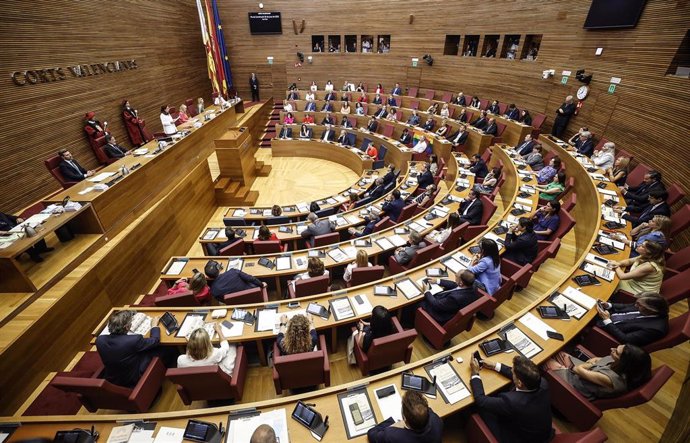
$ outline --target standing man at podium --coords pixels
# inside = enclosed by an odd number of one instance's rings
[[[252,101],[258,101],[260,100],[259,93],[259,82],[257,77],[255,73],[251,73],[251,76],[249,81],[252,97]]]

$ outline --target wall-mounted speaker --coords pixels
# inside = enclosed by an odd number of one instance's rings
[[[426,65],[432,66],[434,61],[431,55],[427,54],[426,54],[421,58],[428,64]]]

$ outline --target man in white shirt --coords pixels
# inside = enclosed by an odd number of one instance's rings
[[[291,103],[289,102],[288,102],[284,104],[283,110],[286,112],[293,112],[294,109]]]
[[[604,144],[602,149],[594,152],[591,158],[592,162],[599,168],[605,171],[606,170],[613,167],[615,160],[615,144],[612,142],[608,142]]]
[[[427,137],[422,137],[414,147],[412,148],[413,152],[418,153],[423,153],[427,151],[428,145],[426,138]]]

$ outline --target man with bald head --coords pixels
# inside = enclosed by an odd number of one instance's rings
[[[575,113],[576,107],[573,101],[573,97],[569,95],[565,98],[565,102],[558,108],[556,112],[556,116],[554,121],[552,131],[552,135],[560,138],[564,131],[571,117]]]
[[[277,440],[275,432],[271,426],[266,424],[263,424],[256,428],[252,435],[250,439],[250,443],[277,443]]]

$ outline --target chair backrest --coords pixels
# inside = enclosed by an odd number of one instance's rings
[[[536,272],[539,268],[547,259],[555,257],[561,245],[561,238],[557,238],[550,242],[543,242],[549,246],[547,246],[539,251],[536,258],[532,263],[533,270]]]
[[[487,165],[490,161],[492,154],[492,152],[490,148],[488,148],[482,153],[481,158]]]
[[[186,405],[188,401],[209,400],[225,399],[234,397],[236,392],[231,386],[232,378],[221,369],[219,365],[211,365],[207,366],[203,366],[183,368],[174,368],[166,370],[166,376],[172,383],[176,384],[177,390]]]
[[[279,377],[281,389],[290,389],[318,385],[326,381],[326,374],[324,370],[325,360],[327,356],[325,348],[314,351],[288,355],[282,355],[277,345],[274,345],[274,379]]]
[[[166,307],[183,307],[196,306],[200,304],[195,297],[192,291],[185,291],[176,294],[170,295],[164,295],[160,297],[156,297],[154,300],[154,304],[157,306]]]
[[[615,398],[594,400],[592,403],[601,410],[617,408],[627,408],[642,404],[652,399],[657,392],[661,389],[668,380],[673,375],[674,371],[666,365],[662,365],[652,371],[652,377],[643,385]]]
[[[336,243],[340,241],[340,234],[337,232],[333,232],[331,233],[315,236],[313,240],[313,247],[316,247],[330,245]]]
[[[452,93],[450,92],[444,92],[441,99],[444,102],[449,103],[452,99]]]
[[[231,256],[244,255],[245,249],[244,239],[239,239],[231,244],[219,250],[218,252],[220,256]]]
[[[417,100],[411,100],[410,103],[410,109],[414,110],[418,110],[419,108],[419,101]]]
[[[378,232],[386,228],[394,225],[395,224],[391,221],[390,217],[386,216],[378,221],[374,226],[372,233]]]
[[[308,279],[299,280],[295,282],[295,297],[303,297],[317,294],[327,292],[329,283],[329,275],[323,275],[321,276],[308,278]]]
[[[264,224],[269,225],[281,225],[290,223],[290,218],[286,216],[275,216],[266,219]]]
[[[46,167],[53,176],[60,184],[65,190],[77,183],[75,182],[69,181],[64,177],[59,169],[59,165],[62,160],[60,156],[55,156],[44,160],[44,163]]]
[[[382,125],[382,129],[381,134],[388,137],[392,137],[394,128],[393,125],[387,123]]]
[[[497,205],[486,195],[481,195],[481,199],[483,207],[482,208],[482,215],[481,224],[485,226],[494,214],[497,209]]]
[[[440,255],[441,251],[439,244],[432,244],[418,250],[413,258],[410,262],[406,267],[409,269],[426,263]]]
[[[622,149],[616,149],[615,159],[616,158],[617,159],[620,157],[625,157],[629,159],[631,165],[634,158],[634,155],[633,155],[627,151]]]
[[[459,241],[462,234],[462,231],[468,227],[470,223],[466,222],[458,226],[453,229],[447,238],[441,245],[441,248],[445,251],[456,249],[459,245]]]
[[[540,129],[547,117],[543,114],[535,114],[532,119],[532,125],[530,125],[536,129]]]
[[[245,219],[241,217],[224,217],[223,220],[225,226],[246,226],[248,225]]]
[[[669,206],[673,206],[676,203],[682,200],[686,195],[684,191],[677,183],[673,183],[672,185],[667,188],[668,194],[667,203]]]
[[[425,95],[423,96],[427,99],[432,100],[434,99],[435,91],[436,90],[432,90],[428,89],[430,90],[425,90]]]
[[[364,197],[356,202],[354,206],[356,208],[358,208],[368,204],[369,203],[373,200],[371,197]]]
[[[418,92],[418,88],[416,87],[411,87],[409,88],[408,89],[408,93],[407,95],[411,97],[416,97]]]
[[[334,214],[335,212],[336,207],[329,207],[331,208],[322,209],[318,211],[315,212],[315,214],[318,218],[327,217]]]
[[[504,124],[497,121],[496,123],[497,127],[497,131],[496,136],[499,137],[502,135],[505,130],[507,125]]]
[[[117,159],[110,159],[105,152],[104,148],[105,144],[105,138],[106,137],[102,136],[95,139],[90,139],[90,144],[93,151],[99,163],[103,165],[106,165],[116,160]]]
[[[649,353],[659,350],[671,348],[680,344],[686,342],[690,339],[690,311],[686,311],[685,313],[670,320],[668,333],[662,339],[643,347]]]
[[[391,317],[396,332],[387,336],[374,339],[371,344],[366,354],[369,360],[369,369],[372,370],[390,366],[395,363],[406,360],[406,354],[418,335],[416,329],[403,330],[397,318]]]
[[[378,150],[377,158],[376,160],[373,164],[373,169],[379,169],[384,167],[385,166],[385,162],[384,160],[387,152],[387,148],[383,145],[381,145]]]
[[[464,331],[471,329],[474,319],[474,315],[489,303],[490,303],[492,299],[480,293],[478,299],[458,311],[456,315],[449,320],[442,326],[446,333],[446,337],[452,337]]]
[[[559,217],[560,223],[558,228],[551,234],[550,239],[561,238],[561,239],[575,226],[576,222],[573,216],[568,212],[567,213],[562,207],[559,212]]]
[[[348,133],[347,136],[348,143],[350,146],[354,146],[356,142],[356,135],[353,133]],[[357,123],[353,123],[353,127],[355,127]]]
[[[679,272],[683,271],[690,268],[690,246],[686,246],[686,247],[672,254],[666,261],[666,268]]]
[[[365,152],[367,147],[368,147],[371,142],[371,140],[372,139],[364,137],[362,142],[359,148],[361,151]]]
[[[565,210],[566,212],[570,213],[575,208],[577,201],[577,196],[576,192],[572,192],[567,200],[562,204],[561,208]]]
[[[190,98],[185,100],[185,105],[188,107],[193,105],[194,103],[194,99],[192,98]]]
[[[669,305],[685,299],[690,296],[690,286],[687,285],[690,280],[690,268],[689,268],[669,278],[664,279],[661,285],[660,290],[661,295],[668,301]]]
[[[633,170],[629,172],[626,179],[626,183],[630,186],[637,186],[642,182],[643,178],[651,169],[650,167],[640,162]]]
[[[608,142],[608,139],[604,138],[606,137],[601,137],[601,138],[598,143],[595,147],[595,151],[597,151],[603,148],[604,144]]]
[[[397,220],[397,223],[400,223],[406,220],[407,220],[413,216],[416,209],[417,205],[416,203],[412,203],[403,207]]]
[[[379,266],[363,267],[358,267],[353,269],[352,271],[350,283],[351,286],[355,286],[372,282],[383,278],[385,270],[385,266],[377,265]]]
[[[468,109],[466,111],[466,119],[468,124],[471,123],[474,115],[474,113]]]
[[[487,99],[480,99],[479,102],[480,102],[479,109],[484,110],[485,110],[488,108],[489,104],[489,100]]]
[[[265,241],[261,240],[255,240],[253,243],[254,254],[267,254],[278,253],[282,252],[281,242],[277,240],[269,240]]]
[[[499,108],[501,116],[502,114],[503,116],[506,112],[507,108],[508,105],[505,103],[498,103]]]
[[[690,204],[685,204],[682,208],[671,215],[671,231],[670,235],[672,239],[677,236],[681,232],[690,226]]]
[[[252,304],[266,302],[267,300],[267,295],[264,287],[261,286],[223,295],[223,302],[227,305]]]
[[[90,412],[94,412],[99,409],[129,410],[133,404],[129,400],[129,396],[132,391],[131,389],[115,385],[101,378],[70,377],[58,376],[53,379],[51,385],[61,390],[78,394],[79,398],[82,403]]]

